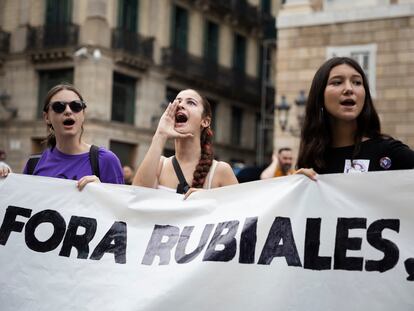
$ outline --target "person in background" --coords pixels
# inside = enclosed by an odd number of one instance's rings
[[[162,189],[185,194],[185,198],[197,189],[208,189],[226,186],[238,183],[231,167],[228,163],[214,160],[212,146],[212,131],[210,127],[212,114],[209,102],[196,91],[191,89],[187,89],[180,92],[173,102],[169,104],[161,118],[149,149],[137,171],[133,181],[133,185]],[[175,155],[166,159],[162,154],[166,141],[171,138],[175,140]]]
[[[404,144],[381,132],[380,120],[372,101],[367,78],[363,70],[357,62],[351,58],[343,57],[336,57],[327,61],[319,68],[314,77],[311,86],[306,107],[304,122],[302,129],[300,146],[297,165],[299,172],[311,178],[316,180],[316,173],[324,174],[333,173],[347,173],[409,169],[414,168],[414,151]]]
[[[272,163],[260,174],[260,179],[265,179],[290,175],[294,173],[294,170],[292,169],[293,161],[293,157],[291,148],[285,147],[279,149],[276,155],[275,151],[272,156]]]
[[[131,185],[133,180],[134,175],[134,171],[133,170],[130,166],[126,165],[124,166],[123,167],[123,171],[124,181],[126,185]]]
[[[83,125],[85,121],[85,114],[86,104],[80,93],[73,85],[65,84],[59,84],[50,89],[45,98],[43,110],[43,118],[47,126],[49,133],[47,139],[48,148],[39,156],[30,158],[25,167],[23,173],[25,174],[77,180],[77,186],[80,191],[90,182],[98,182],[122,184],[124,183],[123,173],[119,159],[111,151],[88,144],[82,140],[83,129]]]

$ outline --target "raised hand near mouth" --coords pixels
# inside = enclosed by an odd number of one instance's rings
[[[175,129],[176,115],[178,107],[178,102],[169,103],[169,104],[160,119],[157,129],[156,134],[163,136],[166,138],[186,138],[193,137],[193,133],[186,133],[184,134],[179,132]]]

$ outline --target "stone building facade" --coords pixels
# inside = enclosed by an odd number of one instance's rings
[[[275,18],[280,1],[248,0],[231,1],[181,0],[0,0],[0,149],[7,151],[9,164],[19,173],[30,154],[40,152],[44,146],[40,143],[46,135],[46,128],[41,116],[42,101],[49,87],[61,82],[70,82],[79,88],[88,105],[84,137],[85,141],[109,148],[118,155],[122,163],[137,166],[147,151],[156,126],[166,104],[173,99],[178,91],[185,88],[195,88],[208,98],[213,105],[216,155],[223,161],[242,161],[250,165],[256,161],[257,137],[261,103],[272,106],[274,99],[274,85],[262,76],[263,64],[267,64],[267,77],[274,77],[274,44],[266,44],[269,50],[268,56],[263,53],[264,42],[275,42]],[[173,147],[170,143],[165,154],[171,154]],[[265,150],[271,153],[271,147]]]
[[[278,92],[277,101],[279,105],[283,94],[291,107],[288,118],[288,124],[283,131],[278,121],[278,112],[275,121],[274,143],[276,148],[283,146],[292,146],[297,152],[299,144],[298,134],[300,126],[297,118],[302,112],[295,102],[301,89],[308,93],[314,73],[325,60],[333,56],[351,56],[358,60],[367,73],[375,104],[381,119],[383,132],[395,137],[414,147],[414,0],[365,0],[361,1],[327,0],[322,1],[288,0],[280,12],[277,19],[278,39],[276,88]]]

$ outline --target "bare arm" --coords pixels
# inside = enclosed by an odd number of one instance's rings
[[[277,162],[274,161],[261,173],[260,178],[261,180],[266,179],[273,178],[277,167]]]
[[[170,138],[182,138],[191,137],[193,134],[183,134],[179,133],[174,129],[175,121],[175,114],[177,109],[178,103],[170,103],[163,114],[161,118],[149,149],[138,169],[133,180],[133,185],[153,188],[157,183],[160,172],[160,160],[166,141]]]
[[[228,186],[229,185],[238,184],[238,181],[231,167],[228,163],[220,161],[217,168],[218,172],[218,176],[217,177],[219,178],[218,183],[218,187]]]
[[[261,173],[260,178],[261,180],[266,179],[273,178],[278,164],[278,158],[274,153],[272,156],[272,163]]]
[[[132,185],[154,188],[158,179],[160,172],[159,173],[160,161],[161,157],[167,137],[156,133],[153,138],[150,147],[138,169],[134,177]]]

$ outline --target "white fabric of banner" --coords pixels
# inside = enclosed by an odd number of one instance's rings
[[[196,192],[186,200],[180,195],[161,190],[130,186],[90,183],[81,193],[77,190],[75,181],[13,174],[0,181],[0,310],[276,310],[414,310],[414,170],[404,171],[322,175],[314,182],[304,176],[297,175]]]

